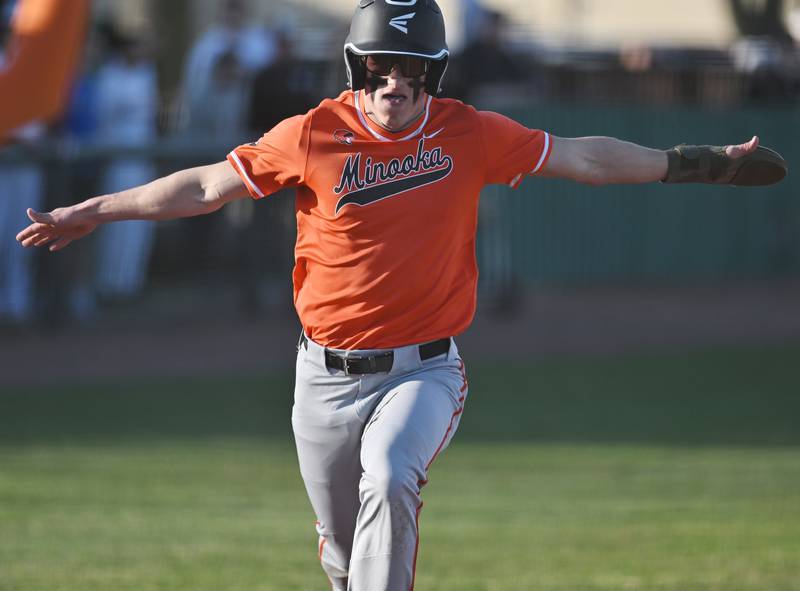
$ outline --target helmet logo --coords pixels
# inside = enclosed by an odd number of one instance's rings
[[[391,5],[402,6],[412,6],[416,4],[417,0],[386,0],[386,3]]]
[[[395,17],[390,20],[389,25],[395,28],[405,34],[409,33],[408,32],[408,21],[414,17],[416,12],[406,14]]]

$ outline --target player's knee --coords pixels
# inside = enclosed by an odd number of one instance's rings
[[[418,484],[411,474],[400,470],[391,470],[376,474],[364,473],[361,484],[362,493],[365,499],[369,498],[380,502],[395,503],[418,495],[419,488]]]

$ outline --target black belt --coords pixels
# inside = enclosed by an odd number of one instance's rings
[[[355,375],[379,373],[387,373],[392,369],[394,357],[394,351],[365,356],[347,356],[325,349],[325,356],[326,368],[343,371],[347,375]],[[450,338],[444,338],[439,340],[419,345],[419,356],[422,361],[448,353],[450,348]],[[303,335],[300,342],[307,347],[307,338]]]

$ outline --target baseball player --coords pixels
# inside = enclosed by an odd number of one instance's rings
[[[260,199],[287,187],[296,187],[297,238],[293,276],[295,306],[304,329],[298,347],[292,421],[301,473],[317,519],[318,555],[334,591],[408,591],[414,584],[422,490],[429,468],[455,434],[468,392],[465,369],[453,338],[469,326],[475,310],[477,277],[475,241],[479,191],[489,182],[516,186],[527,176],[561,177],[585,183],[706,182],[765,185],[783,178],[786,166],[776,153],[758,147],[758,139],[728,147],[682,146],[665,152],[605,137],[566,139],[525,127],[499,114],[479,111],[456,100],[436,99],[448,61],[443,18],[435,0],[360,0],[344,48],[350,89],[306,113],[284,120],[257,141],[234,149],[224,162],[178,172],[138,188],[94,198],[46,213],[27,210],[32,223],[17,236],[22,245],[61,249],[103,223],[125,219],[164,219],[205,214],[246,196]]]

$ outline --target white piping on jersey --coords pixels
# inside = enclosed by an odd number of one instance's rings
[[[544,131],[545,139],[544,145],[541,156],[536,166],[529,174],[535,174],[539,171],[545,160],[548,154],[549,149],[550,145],[550,137],[548,133]]]
[[[430,108],[432,97],[428,96],[425,107],[425,115],[419,127],[409,134],[401,138],[394,139],[383,136],[371,128],[368,123],[366,117],[361,108],[360,99],[361,91],[354,91],[354,101],[359,118],[363,126],[376,138],[382,141],[404,141],[412,138],[422,132],[429,118]]]
[[[550,137],[547,132],[543,132],[545,137],[544,138],[544,144],[542,153],[538,162],[534,169],[528,174],[533,175],[537,173],[540,169],[543,164],[545,159],[547,156],[550,145]],[[514,188],[519,182],[523,178],[524,173],[520,173],[514,177],[509,184],[510,187]]]
[[[234,151],[229,152],[235,162],[236,166],[239,170],[240,175],[241,175],[253,191],[260,197],[264,197],[264,193],[258,188],[254,182],[249,176],[240,159]]]

